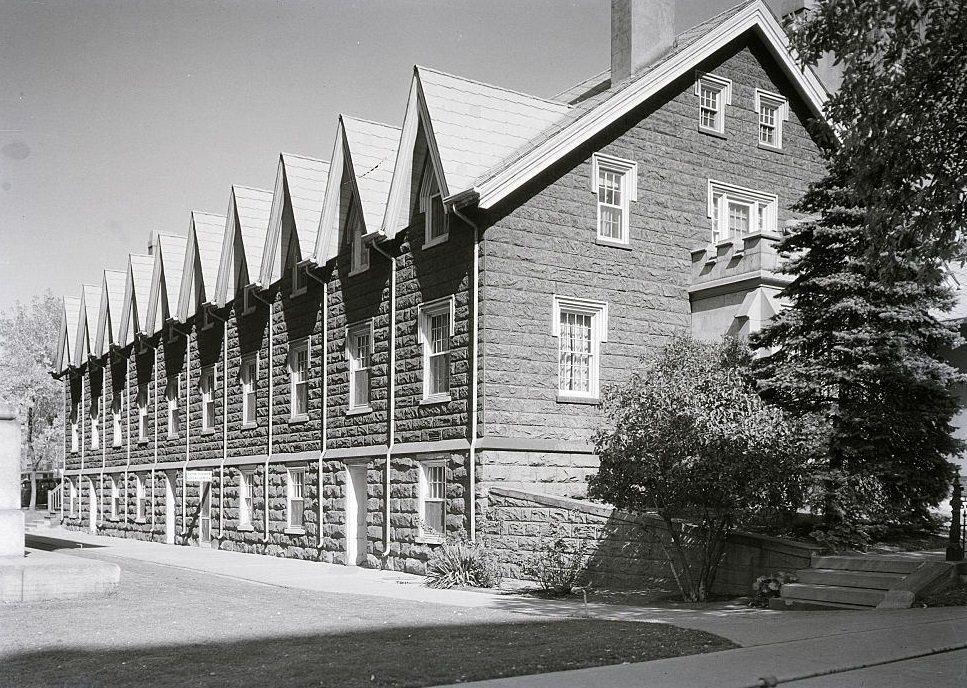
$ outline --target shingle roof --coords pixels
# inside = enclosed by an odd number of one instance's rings
[[[395,167],[397,150],[401,131],[398,127],[342,115],[341,119],[357,185],[366,230],[370,232],[378,230],[382,224],[387,198]]]
[[[569,110],[566,104],[486,84],[424,67],[416,68],[448,189],[452,193],[470,188],[473,182],[562,117]]]
[[[296,155],[283,153],[281,157],[297,234],[303,258],[311,256],[314,252],[325,195],[327,178],[329,173],[329,162]]]

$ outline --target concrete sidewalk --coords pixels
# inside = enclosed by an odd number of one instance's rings
[[[743,606],[723,604],[699,609],[680,607],[624,607],[592,603],[587,610],[592,618],[661,622],[712,632],[742,645],[741,649],[702,655],[476,683],[480,688],[619,686],[756,686],[760,678],[775,676],[785,683],[812,688],[819,686],[959,686],[967,684],[967,663],[959,661],[967,655],[967,607],[893,610],[794,612],[749,609]],[[422,576],[313,562],[106,537],[62,529],[40,527],[28,533],[28,544],[57,549],[80,546],[91,551],[84,556],[128,558],[267,585],[336,594],[344,593],[467,607],[484,607],[540,616],[584,616],[585,610],[579,599],[547,600],[506,592],[435,590],[424,587]],[[931,676],[926,683],[915,676]]]

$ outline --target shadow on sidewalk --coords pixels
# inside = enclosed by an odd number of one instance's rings
[[[104,545],[90,544],[64,539],[44,536],[28,533],[25,536],[25,543],[26,547],[45,551],[54,551],[66,549],[87,549],[102,548]]]

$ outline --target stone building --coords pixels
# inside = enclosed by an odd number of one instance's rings
[[[281,154],[274,190],[232,186],[225,216],[192,211],[186,236],[155,234],[146,255],[132,254],[127,265],[64,301],[61,349],[55,373],[63,380],[68,416],[64,502],[66,523],[108,535],[418,571],[443,536],[476,536],[486,524],[491,489],[524,488],[556,497],[581,497],[596,463],[589,437],[601,420],[600,391],[606,384],[622,380],[639,356],[681,330],[708,337],[752,332],[778,308],[775,242],[794,214],[789,208],[823,170],[808,124],[820,115],[826,92],[814,74],[796,67],[780,23],[761,0],[750,0],[675,36],[671,0],[612,0],[612,68],[547,99],[416,66],[401,127],[340,116],[330,161]]]

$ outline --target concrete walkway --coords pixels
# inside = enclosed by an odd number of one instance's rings
[[[473,683],[480,688],[538,687],[699,686],[758,686],[760,678],[777,677],[782,683],[811,688],[822,686],[967,686],[967,607],[894,610],[794,612],[759,610],[725,604],[703,609],[656,607],[624,607],[592,603],[587,610],[592,618],[661,622],[711,632],[728,638],[743,646],[736,650],[656,661]],[[425,587],[421,576],[287,559],[105,537],[56,528],[37,527],[28,533],[28,545],[45,548],[96,548],[98,555],[139,560],[263,584],[336,594],[349,593],[467,607],[487,607],[533,615],[583,616],[586,610],[579,600],[544,600],[505,592],[433,590]]]

